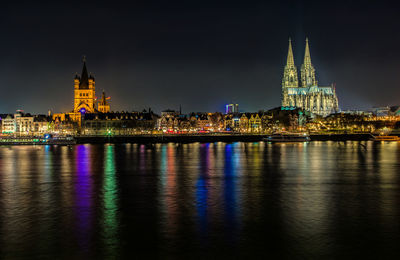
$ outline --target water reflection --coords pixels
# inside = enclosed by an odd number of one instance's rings
[[[21,147],[0,147],[0,257],[5,258],[26,258],[32,255],[45,258],[120,258],[134,255],[138,258],[201,258],[205,257],[258,258],[270,257],[291,258],[341,258],[346,257],[359,258],[366,247],[370,257],[400,253],[397,246],[400,241],[400,145],[396,143],[348,142],[313,142],[306,144],[269,144],[261,142],[257,143],[164,144],[150,145],[96,145]]]
[[[93,212],[92,203],[92,190],[91,167],[90,152],[91,146],[87,145],[77,145],[75,152],[76,171],[75,184],[75,215],[77,220],[76,223],[77,227],[76,230],[78,238],[78,242],[81,250],[86,252],[89,248],[91,237]]]
[[[209,150],[210,144],[202,144],[200,147],[200,164],[198,176],[196,183],[196,207],[200,232],[204,235],[206,235],[208,231],[208,212],[209,201],[210,171],[211,165],[210,160],[210,154],[213,154]]]
[[[111,145],[107,145],[105,148],[105,163],[104,170],[103,193],[103,202],[104,206],[103,219],[103,225],[105,244],[108,256],[114,256],[117,254],[118,236],[118,218],[117,214],[118,208],[118,190],[116,178],[115,157],[115,146]]]
[[[164,214],[163,215],[164,219],[163,224],[167,233],[172,236],[176,233],[177,221],[177,213],[178,203],[177,199],[176,172],[175,170],[176,166],[176,159],[175,155],[176,151],[176,147],[175,144],[168,144],[162,146],[161,151],[161,170],[160,175],[161,185],[160,192],[161,210]]]
[[[224,208],[226,229],[228,232],[228,239],[236,239],[238,234],[236,234],[239,227],[238,217],[237,213],[240,209],[240,206],[238,202],[238,190],[237,183],[239,182],[238,169],[239,165],[238,162],[240,158],[239,157],[235,150],[240,144],[236,142],[236,144],[225,144],[224,163],[224,180],[223,189],[225,209]]]

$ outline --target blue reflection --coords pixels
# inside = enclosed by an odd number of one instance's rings
[[[234,145],[230,144],[225,144],[224,177],[224,189],[225,211],[225,222],[228,228],[227,230],[231,233],[234,232],[237,227],[237,210],[238,204],[237,206],[236,176],[237,172],[236,171],[235,161],[238,162],[237,158],[234,158],[235,155],[234,150]],[[230,237],[233,238],[232,233]]]
[[[166,145],[162,145],[161,150],[161,168],[160,166],[161,174],[161,182],[163,188],[166,184],[167,166],[167,147]]]
[[[200,230],[203,234],[207,232],[207,218],[208,204],[209,190],[208,192],[209,182],[208,174],[209,166],[209,143],[200,146],[200,170],[196,184],[196,204],[199,226]]]

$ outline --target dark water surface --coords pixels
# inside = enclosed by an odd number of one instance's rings
[[[123,145],[29,146],[0,147],[0,258],[7,259],[36,257],[52,259],[117,258],[184,258],[189,259],[226,257],[231,259],[262,257],[297,258],[388,257],[400,254],[400,143],[346,142],[313,142],[306,144],[267,144],[257,143],[164,144],[146,145],[127,144]]]

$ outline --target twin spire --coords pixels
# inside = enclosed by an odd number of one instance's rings
[[[289,38],[289,46],[288,50],[287,63],[286,65],[289,67],[295,66],[294,61],[294,59],[292,47],[291,38]],[[304,65],[312,65],[311,61],[311,57],[310,54],[308,38],[306,38],[306,42],[304,60]]]
[[[306,38],[306,44],[305,48],[304,61],[302,65],[300,70],[301,74],[301,87],[308,87],[317,85],[317,82],[315,78],[315,70],[312,64],[310,54],[308,38]],[[284,77],[283,82],[283,86],[288,87],[298,87],[297,74],[297,70],[294,62],[294,58],[291,39],[289,37],[289,46],[288,50],[287,63],[285,67]]]

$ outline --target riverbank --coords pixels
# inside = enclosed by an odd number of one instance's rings
[[[269,135],[246,135],[212,134],[190,135],[172,135],[147,135],[125,136],[80,136],[76,137],[76,141],[81,144],[88,143],[168,143],[170,142],[181,143],[202,142],[200,143],[217,142],[256,142],[261,141]],[[371,138],[371,134],[320,134],[316,135],[310,135],[311,141],[366,141]]]

